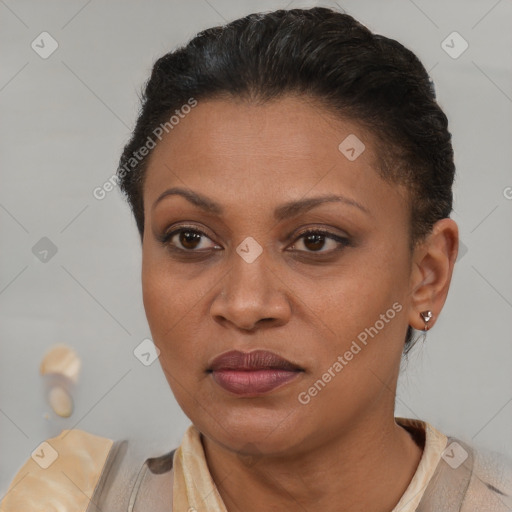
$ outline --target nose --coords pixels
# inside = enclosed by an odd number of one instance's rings
[[[231,324],[242,330],[252,331],[260,324],[271,326],[280,326],[285,324],[290,320],[291,312],[291,307],[288,294],[288,288],[279,275],[277,270],[270,267],[264,251],[256,260],[249,263],[234,252],[232,266],[221,281],[221,289],[211,304],[210,313],[213,319],[222,324]]]

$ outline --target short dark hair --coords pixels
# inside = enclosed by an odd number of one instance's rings
[[[455,172],[452,146],[447,117],[437,103],[434,86],[426,70],[414,53],[395,40],[373,33],[350,15],[322,7],[307,9],[278,10],[266,13],[254,13],[226,24],[201,31],[185,45],[164,55],[156,61],[141,96],[142,107],[130,140],[123,150],[117,173],[121,189],[127,197],[134,215],[141,239],[144,231],[143,191],[145,172],[151,151],[141,158],[138,151],[152,139],[158,127],[169,123],[169,116],[190,102],[216,98],[266,102],[289,94],[300,95],[316,100],[334,115],[360,123],[374,137],[379,162],[378,171],[381,177],[390,182],[403,185],[408,193],[410,208],[410,235],[411,249],[430,232],[435,222],[450,215],[452,208],[452,188]],[[404,354],[411,348],[412,330],[409,326],[406,337]]]

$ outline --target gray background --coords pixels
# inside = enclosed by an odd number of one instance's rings
[[[0,211],[2,246],[0,253],[0,434],[0,497],[21,465],[44,439],[74,427],[113,438],[130,437],[161,440],[162,448],[177,446],[189,422],[174,400],[157,362],[145,367],[132,352],[150,334],[142,304],[140,280],[140,248],[137,232],[127,204],[117,189],[100,202],[91,193],[114,173],[122,147],[136,118],[139,91],[155,59],[193,36],[199,30],[256,11],[319,5],[311,2],[199,0],[187,1],[22,1],[0,0],[0,37],[2,48],[0,79],[1,128],[0,147],[1,168]],[[401,378],[397,400],[397,415],[426,419],[447,434],[455,434],[480,446],[512,454],[512,402],[511,361],[512,275],[511,72],[510,66],[512,2],[503,0],[455,1],[397,0],[393,1],[340,1],[337,6],[356,17],[374,31],[395,38],[417,53],[435,81],[439,100],[450,120],[458,170],[453,218],[459,223],[462,245],[447,303],[426,344],[415,349]],[[57,418],[45,404],[38,364],[48,348],[59,341],[72,345],[84,360],[75,412],[69,419]],[[455,30],[470,44],[467,50],[456,59],[446,53],[440,43]],[[30,46],[43,31],[48,31],[60,46],[44,60]],[[58,248],[56,254],[41,262],[31,249],[45,236]]]

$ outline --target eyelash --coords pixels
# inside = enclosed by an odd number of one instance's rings
[[[297,251],[301,253],[327,255],[336,252],[351,244],[348,238],[340,236],[321,228],[311,228],[298,234],[292,245],[295,245],[296,241],[309,235],[321,235],[327,238],[335,241],[339,244],[338,248],[328,251]],[[203,250],[192,250],[182,249],[171,244],[170,241],[174,236],[183,232],[188,232],[200,235],[210,239],[207,234],[193,226],[180,226],[180,227],[159,237],[159,241],[170,250],[177,252],[192,254],[196,253],[200,254]]]

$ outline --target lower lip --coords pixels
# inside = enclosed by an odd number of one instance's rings
[[[292,371],[276,369],[244,371],[242,370],[218,370],[212,372],[212,376],[216,383],[226,390],[239,395],[250,395],[255,396],[269,392],[285,384],[298,377],[303,372],[299,371]]]

